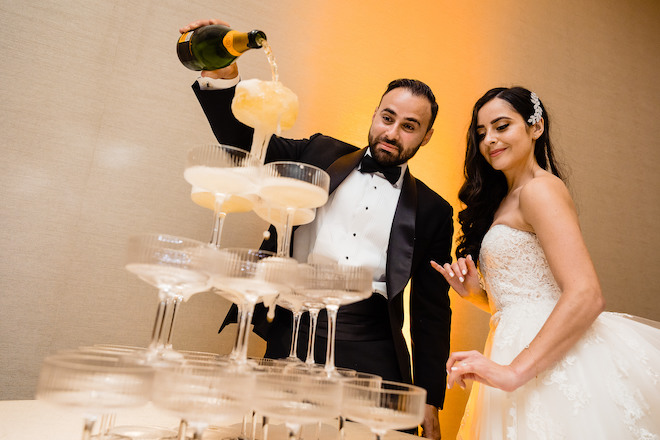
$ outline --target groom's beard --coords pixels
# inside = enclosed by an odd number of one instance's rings
[[[420,144],[414,148],[407,150],[404,149],[400,142],[394,140],[390,140],[385,137],[380,137],[375,139],[369,134],[369,149],[371,154],[378,163],[383,166],[396,166],[405,163],[414,156],[421,146]],[[396,147],[397,148],[397,152],[386,151],[378,147],[379,142],[387,143]]]

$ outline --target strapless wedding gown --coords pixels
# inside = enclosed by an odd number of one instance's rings
[[[564,358],[515,391],[507,392],[474,382],[457,439],[529,440],[572,439],[580,440],[627,439],[660,440],[660,329],[640,323],[628,315],[604,312]],[[497,363],[508,365],[537,334],[558,300],[560,292],[535,234],[495,224],[484,238],[480,255],[480,266],[493,314],[484,354]]]

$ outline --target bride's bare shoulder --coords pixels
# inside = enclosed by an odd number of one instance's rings
[[[538,174],[523,186],[520,195],[520,209],[525,220],[533,226],[538,224],[538,220],[542,218],[553,218],[557,221],[564,219],[573,221],[575,217],[575,207],[571,196],[565,183],[558,177],[548,172],[538,173]]]
[[[570,195],[566,184],[558,177],[546,171],[542,170],[534,175],[534,177],[521,188],[520,195],[521,199],[531,199],[536,200],[550,198],[570,199]]]

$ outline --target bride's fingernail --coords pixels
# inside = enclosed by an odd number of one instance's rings
[[[464,282],[464,278],[463,277],[459,277],[459,281],[462,282]]]
[[[467,274],[467,270],[463,269],[462,272],[463,275],[466,275]]]

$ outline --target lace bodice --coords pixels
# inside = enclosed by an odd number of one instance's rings
[[[559,360],[513,392],[507,392],[475,382],[464,415],[458,439],[518,440],[527,439],[566,440],[603,439],[660,440],[660,424],[657,417],[660,412],[660,330],[631,320],[619,314],[604,311],[582,336]],[[508,365],[528,347],[534,357],[538,355],[537,349],[530,345],[552,312],[561,293],[536,234],[501,225],[492,226],[484,237],[479,260],[480,268],[492,311],[490,330],[484,351],[485,355],[499,365]]]
[[[560,290],[550,270],[545,255],[535,234],[510,227],[502,224],[492,226],[483,239],[480,255],[480,267],[491,306],[492,312],[501,311],[510,305],[541,304],[555,304],[560,295]]]

